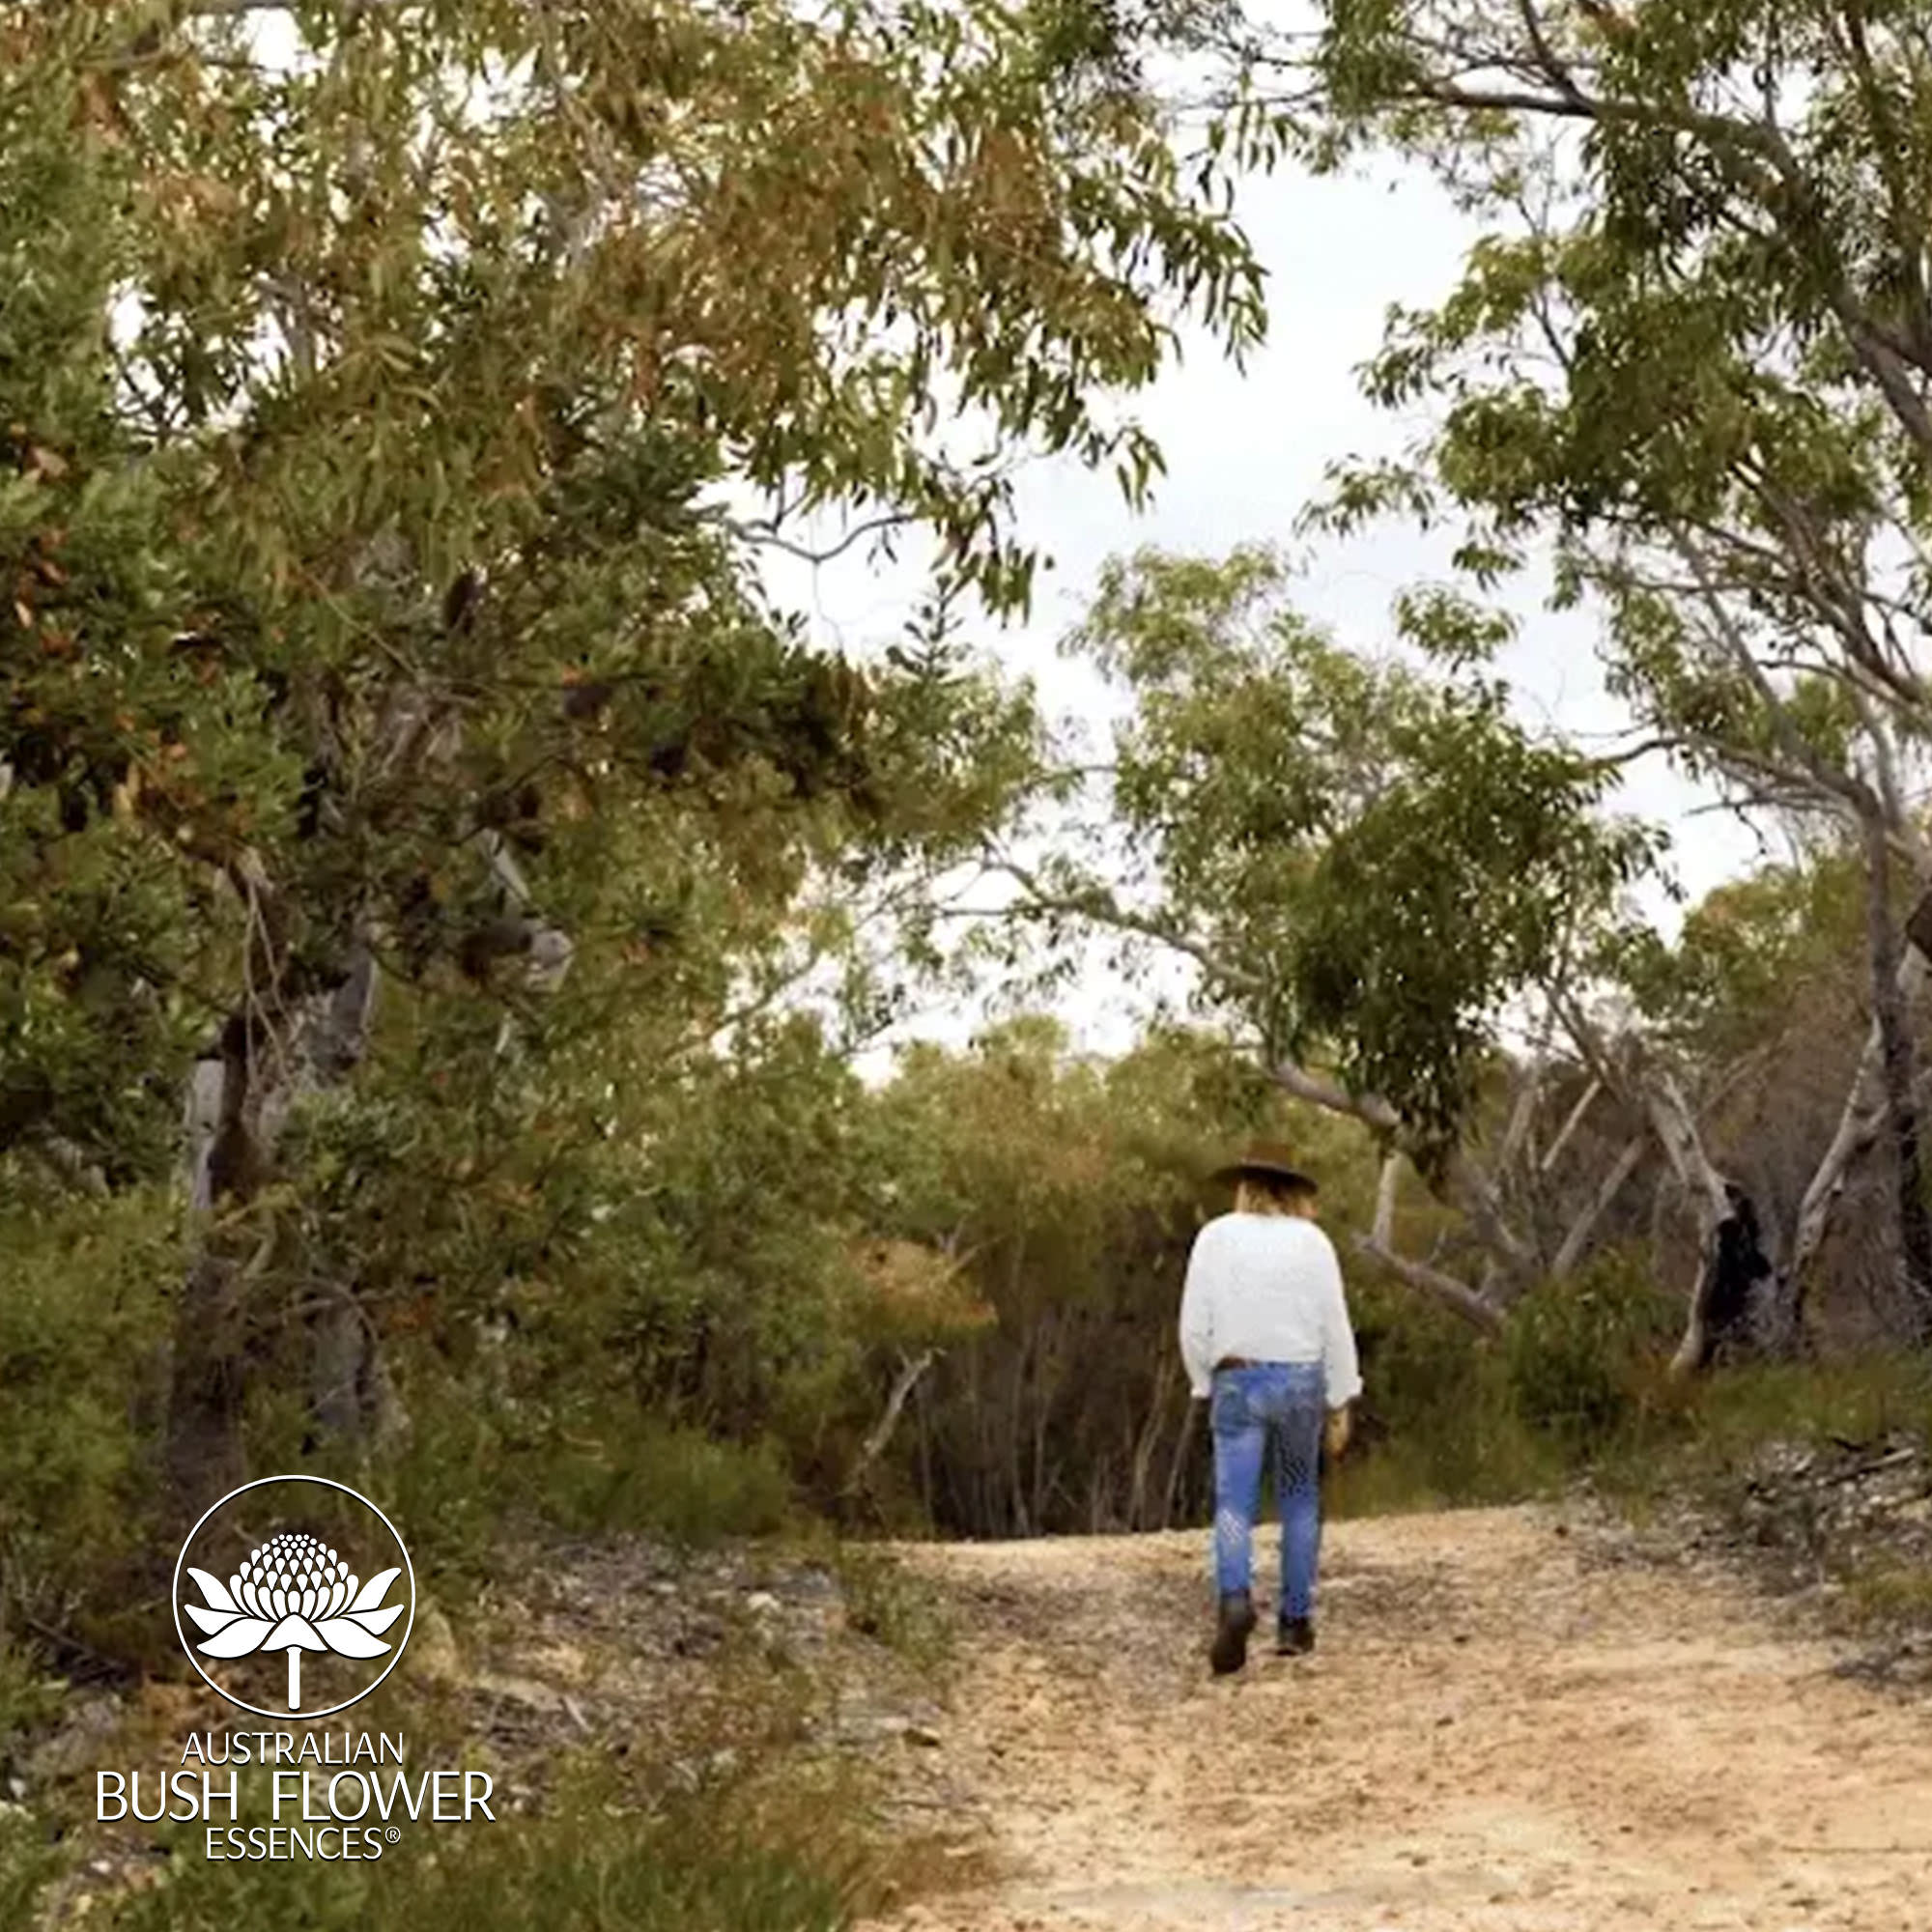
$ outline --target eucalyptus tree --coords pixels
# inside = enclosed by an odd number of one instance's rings
[[[167,1156],[191,1063],[194,1197],[208,1226],[177,1308],[169,1461],[184,1496],[232,1474],[266,1284],[289,1272],[290,1121],[355,1078],[384,1021],[377,986],[411,989],[392,1021],[411,1041],[431,1022],[499,1068],[635,969],[633,1002],[679,1001],[733,946],[755,949],[799,887],[871,842],[900,858],[948,814],[987,808],[953,742],[936,777],[926,748],[977,732],[1002,770],[1009,717],[942,702],[930,668],[867,676],[809,647],[757,591],[756,554],[815,512],[846,516],[849,537],[924,534],[942,585],[1009,611],[1025,602],[1035,560],[1009,516],[1011,463],[1026,450],[1064,450],[1145,488],[1157,452],[1115,399],[1149,381],[1190,304],[1237,351],[1262,328],[1259,277],[1210,164],[1182,174],[1163,117],[1121,51],[1069,8],[642,3],[97,1],[0,19],[0,647],[7,670],[3,1134],[110,1184]],[[304,1280],[293,1301],[320,1330],[317,1376],[367,1406],[370,1321],[350,1282]]]
[[[1616,766],[1531,734],[1511,714],[1506,687],[1486,675],[1432,673],[1339,645],[1294,612],[1279,557],[1251,549],[1216,562],[1146,553],[1111,567],[1070,644],[1107,673],[1132,701],[1103,778],[1119,836],[1110,854],[1065,843],[1045,861],[998,860],[1021,886],[1015,913],[1085,921],[1178,951],[1195,962],[1207,1011],[1236,1030],[1288,1093],[1362,1122],[1465,1216],[1483,1250],[1476,1282],[1393,1248],[1393,1164],[1364,1249],[1487,1328],[1553,1265],[1574,1266],[1607,1202],[1594,1180],[1555,1192],[1543,1183],[1582,1147],[1575,1121],[1534,1144],[1527,1101],[1484,1155],[1481,1130],[1515,1019],[1575,996],[1625,928],[1625,893],[1657,858],[1655,835],[1605,810]],[[1418,624],[1449,630],[1483,620],[1471,607],[1443,598],[1411,613]]]
[[[1388,408],[1430,409],[1435,426],[1406,462],[1342,467],[1324,521],[1331,529],[1391,512],[1454,526],[1460,565],[1483,586],[1553,554],[1556,600],[1601,611],[1611,672],[1651,739],[1723,784],[1742,809],[1822,812],[1851,830],[1866,853],[1872,1023],[1815,1187],[1783,1246],[1788,1280],[1803,1272],[1855,1151],[1882,1137],[1891,1152],[1900,1254],[1924,1324],[1932,1324],[1932,1231],[1922,1207],[1910,1013],[1925,966],[1900,931],[1898,869],[1921,892],[1932,880],[1932,856],[1909,801],[1932,720],[1924,668],[1932,315],[1924,252],[1932,113],[1923,5],[1870,10],[1860,0],[1781,0],[1748,7],[1676,0],[1470,6],[1425,0],[1369,7],[1337,3],[1311,9],[1306,34],[1254,22],[1223,37],[1236,92],[1267,102],[1284,148],[1320,169],[1379,148],[1434,174],[1484,229],[1458,286],[1431,310],[1396,313],[1365,384]]]

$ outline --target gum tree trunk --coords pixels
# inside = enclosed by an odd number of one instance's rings
[[[188,1102],[189,1196],[197,1245],[185,1278],[174,1323],[165,1463],[179,1508],[196,1511],[242,1480],[242,1425],[255,1318],[251,1293],[272,1252],[273,1236],[224,1218],[224,1211],[246,1207],[268,1182],[288,1119],[302,1094],[348,1079],[364,1059],[376,990],[376,961],[366,945],[356,946],[336,987],[301,998],[273,1031],[257,1011],[239,1011],[228,1020],[214,1052],[197,1063]],[[338,1399],[320,1372],[322,1363],[351,1364],[360,1377],[370,1346],[352,1290],[342,1289],[344,1304],[320,1317],[315,1353],[318,1395],[331,1405]]]
[[[1868,952],[1872,979],[1873,1023],[1879,1045],[1880,1087],[1898,1241],[1900,1281],[1916,1343],[1932,1342],[1932,1218],[1925,1202],[1916,1087],[1915,1052],[1900,980],[1904,951],[1890,902],[1891,869],[1886,823],[1874,816],[1865,825]]]

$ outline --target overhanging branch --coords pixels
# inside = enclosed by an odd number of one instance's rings
[[[1358,1236],[1354,1244],[1356,1252],[1383,1265],[1405,1283],[1439,1300],[1487,1334],[1499,1334],[1505,1325],[1502,1312],[1466,1284],[1429,1264],[1399,1254],[1371,1236]]]

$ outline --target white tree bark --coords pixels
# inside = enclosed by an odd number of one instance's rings
[[[1494,1300],[1505,1307],[1532,1287],[1541,1267],[1536,1250],[1511,1225],[1494,1181],[1460,1148],[1451,1151],[1444,1170],[1443,1188],[1453,1204],[1464,1214],[1483,1245],[1495,1262]],[[1406,1137],[1395,1108],[1378,1095],[1355,1095],[1292,1063],[1282,1063],[1273,1069],[1273,1079],[1286,1091],[1323,1109],[1354,1118],[1401,1147]],[[1490,1307],[1486,1298],[1465,1288],[1463,1292]]]
[[[1372,1237],[1376,1243],[1385,1248],[1393,1243],[1393,1218],[1399,1183],[1400,1156],[1392,1152],[1383,1159],[1378,1179],[1378,1192]]]
[[[1496,1303],[1456,1278],[1429,1264],[1402,1255],[1375,1240],[1373,1236],[1360,1236],[1353,1245],[1359,1253],[1381,1264],[1405,1283],[1439,1300],[1487,1333],[1499,1333],[1505,1324],[1505,1313]]]
[[[187,1093],[185,1114],[187,1179],[190,1208],[201,1212],[212,1206],[210,1157],[221,1114],[226,1076],[225,1064],[218,1058],[197,1059]]]
[[[1587,1113],[1604,1090],[1602,1080],[1594,1075],[1563,1122],[1540,1165],[1540,1171],[1546,1175],[1550,1174]]]
[[[904,1354],[881,1418],[865,1439],[846,1485],[847,1492],[855,1491],[889,1444],[906,1403],[919,1381],[937,1358],[937,1351],[929,1347],[917,1355]]]
[[[1724,1177],[1708,1158],[1694,1117],[1675,1080],[1662,1069],[1649,1068],[1641,1076],[1642,1098],[1657,1137],[1675,1175],[1693,1206],[1698,1227],[1698,1271],[1690,1298],[1685,1333],[1669,1367],[1672,1376],[1683,1377],[1702,1366],[1707,1350],[1709,1304],[1716,1279],[1716,1264],[1720,1228],[1731,1212]]]
[[[1876,1021],[1869,1032],[1832,1139],[1805,1187],[1781,1271],[1788,1316],[1795,1321],[1802,1313],[1804,1278],[1828,1234],[1834,1209],[1860,1159],[1875,1145],[1884,1124],[1882,1079],[1883,1043]]]
[[[1642,1160],[1650,1143],[1648,1136],[1640,1135],[1631,1139],[1603,1177],[1596,1190],[1567,1230],[1549,1269],[1552,1280],[1564,1280],[1575,1271],[1593,1231]]]

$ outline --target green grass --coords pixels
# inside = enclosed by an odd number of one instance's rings
[[[1710,1379],[1696,1406],[1700,1439],[1716,1451],[1730,1451],[1776,1435],[1819,1442],[1833,1435],[1854,1442],[1872,1441],[1896,1429],[1921,1433],[1932,1420],[1932,1374],[1921,1359],[1902,1353],[1870,1356],[1836,1363],[1754,1366],[1721,1373]]]
[[[1829,1363],[1758,1364],[1720,1369],[1687,1383],[1672,1382],[1664,1371],[1668,1352],[1654,1345],[1627,1353],[1617,1372],[1567,1407],[1561,1400],[1580,1380],[1573,1350],[1541,1360],[1519,1344],[1513,1358],[1478,1344],[1469,1362],[1444,1373],[1440,1385],[1454,1400],[1409,1400],[1388,1438],[1345,1460],[1330,1480],[1326,1508],[1336,1518],[1528,1500],[1552,1494],[1582,1474],[1634,1513],[1688,1492],[1721,1494],[1765,1443],[1877,1443],[1893,1432],[1932,1435],[1932,1364],[1895,1352]]]
[[[417,1932],[425,1926],[462,1927],[464,1932],[838,1932],[876,1894],[877,1867],[853,1823],[854,1807],[838,1793],[793,1784],[774,1795],[741,1783],[653,1814],[605,1763],[575,1766],[541,1818],[411,1829],[402,1846],[370,1862],[208,1862],[197,1833],[189,1831],[165,1880],[152,1889],[97,1904],[88,1920],[105,1932],[233,1932],[237,1926],[272,1927],[278,1932]]]
[[[1853,1573],[1846,1578],[1845,1614],[1859,1628],[1920,1626],[1932,1621],[1932,1566],[1890,1563]]]
[[[1605,1447],[1592,1468],[1602,1487],[1630,1503],[1692,1489],[1722,1492],[1765,1444],[1877,1443],[1894,1431],[1924,1437],[1932,1424],[1932,1368],[1913,1355],[1890,1353],[1826,1363],[1754,1364],[1718,1370],[1661,1401],[1644,1426],[1632,1428]]]
[[[49,1833],[43,1822],[23,1808],[0,1804],[0,1926],[11,1929],[32,1925],[34,1913],[47,1886],[67,1861],[63,1850],[49,1841]]]
[[[1559,1489],[1571,1466],[1558,1449],[1504,1420],[1483,1432],[1485,1439],[1477,1444],[1442,1443],[1390,1443],[1340,1463],[1324,1487],[1324,1513],[1335,1520],[1514,1503],[1548,1495]]]
[[[949,1659],[956,1632],[943,1594],[889,1553],[857,1542],[838,1545],[833,1561],[844,1597],[847,1625],[891,1648],[915,1666],[927,1671],[939,1671]]]

